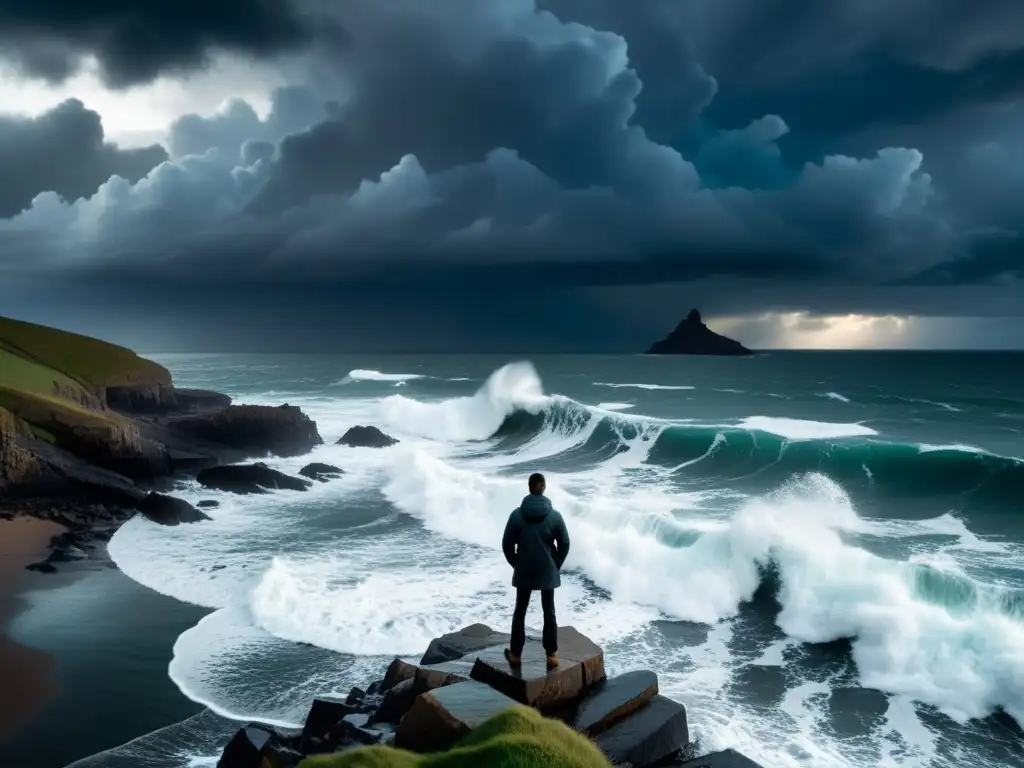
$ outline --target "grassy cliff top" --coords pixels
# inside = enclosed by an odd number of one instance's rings
[[[106,387],[139,384],[171,384],[171,375],[163,366],[139,356],[131,350],[93,338],[31,323],[0,317],[0,350],[53,370],[62,377],[77,382],[92,393],[101,394]],[[32,374],[37,383],[25,382],[23,386],[18,386],[13,373],[9,375],[6,385],[20,390],[44,394],[53,394],[38,391],[38,371]],[[10,366],[10,358],[3,362]],[[0,367],[0,378],[5,374]]]
[[[458,744],[448,752],[420,755],[386,746],[371,746],[329,755],[310,757],[301,762],[299,768],[483,768],[490,766],[505,768],[611,768],[610,763],[591,741],[573,731],[561,722],[545,718],[534,710],[521,706],[514,706],[495,716],[471,732]]]

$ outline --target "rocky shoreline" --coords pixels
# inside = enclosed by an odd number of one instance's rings
[[[521,666],[511,667],[503,656],[510,637],[479,623],[433,640],[417,665],[396,658],[380,678],[364,688],[353,687],[346,696],[325,696],[314,700],[301,730],[285,730],[254,722],[241,728],[225,747],[217,764],[219,768],[305,768],[313,765],[305,758],[335,756],[336,760],[315,763],[336,768],[391,765],[387,753],[373,756],[350,751],[359,747],[388,746],[419,754],[443,752],[462,742],[476,729],[513,708],[527,707],[567,727],[596,747],[611,765],[627,768],[761,768],[757,763],[732,750],[696,757],[700,746],[691,742],[685,706],[659,694],[657,676],[653,671],[637,670],[606,678],[602,649],[571,627],[559,627],[559,666],[548,670],[539,640],[529,638]],[[543,764],[560,765],[556,755]]]
[[[202,390],[179,390],[163,385],[158,397],[120,387],[114,400],[118,410],[101,401],[99,407],[118,419],[118,427],[104,434],[92,432],[86,437],[74,430],[52,443],[41,440],[21,418],[0,407],[0,519],[29,516],[58,523],[66,530],[51,539],[47,558],[29,565],[28,569],[52,574],[63,563],[87,559],[96,554],[123,523],[138,513],[163,526],[199,522],[210,518],[201,509],[218,506],[215,500],[203,500],[196,507],[168,493],[179,481],[193,479],[209,489],[242,494],[262,494],[281,489],[305,491],[316,482],[326,482],[345,473],[342,468],[317,462],[303,467],[296,478],[259,463],[241,464],[245,459],[304,455],[323,442],[315,423],[297,406],[233,405],[229,396]],[[336,443],[342,445],[377,448],[391,446],[398,441],[372,426],[353,425]]]

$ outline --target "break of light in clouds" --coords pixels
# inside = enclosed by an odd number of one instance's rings
[[[123,90],[111,90],[102,83],[95,58],[91,57],[84,62],[82,70],[64,82],[54,83],[26,78],[10,65],[0,67],[0,108],[3,112],[36,118],[68,99],[78,99],[101,116],[105,135],[122,147],[139,147],[165,141],[170,124],[182,115],[194,112],[211,115],[221,110],[229,99],[238,98],[250,104],[258,115],[265,117],[270,108],[270,91],[285,84],[285,79],[272,68],[260,67],[229,57],[219,57],[211,69],[185,78],[162,76],[153,82]]]
[[[662,337],[692,305],[752,347],[1023,347],[1024,287],[1024,6],[1014,0],[992,0],[965,13],[951,0],[898,8],[875,2],[850,15],[842,4],[781,0],[752,5],[744,0],[495,0],[489,3],[271,0],[256,7],[238,0],[185,8],[168,0],[83,7],[49,0],[0,10],[0,311],[172,342],[178,348],[306,347],[324,349],[635,351]]]

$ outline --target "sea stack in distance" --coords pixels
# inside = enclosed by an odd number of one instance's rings
[[[700,313],[697,309],[692,309],[688,314],[666,338],[651,345],[645,354],[681,354],[742,356],[754,354],[753,352],[734,340],[713,332],[703,323]]]

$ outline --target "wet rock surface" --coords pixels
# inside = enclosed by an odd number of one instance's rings
[[[420,660],[420,664],[433,664],[460,659],[467,655],[488,648],[507,644],[510,640],[509,634],[496,631],[484,624],[474,624],[457,631],[446,634],[432,640],[427,650]]]
[[[655,673],[648,671],[633,671],[622,675],[607,679],[590,689],[578,706],[570,723],[574,729],[589,736],[593,736],[607,730],[613,725],[642,707],[658,692],[658,681]]]
[[[558,633],[559,649],[558,653],[559,665],[553,669],[547,669],[545,651],[537,640],[528,640],[522,655],[522,664],[511,666],[504,656],[505,646],[489,648],[478,653],[470,675],[471,679],[487,684],[514,700],[546,712],[558,710],[581,698],[587,689],[605,678],[603,650],[572,627],[560,627]]]
[[[484,684],[473,681],[467,681],[436,689],[418,696],[409,712],[402,720],[395,734],[395,746],[417,752],[432,752],[449,748],[472,729],[516,703],[505,695]]]
[[[184,500],[162,494],[152,492],[138,503],[138,511],[149,520],[158,524],[171,526],[186,523],[193,523],[211,519],[207,515],[200,511]]]
[[[543,650],[535,639],[529,639],[521,668],[510,668],[504,658],[504,636],[479,623],[434,639],[422,660],[439,662],[414,664],[396,657],[382,678],[363,688],[353,687],[347,695],[323,696],[312,702],[302,733],[288,734],[257,723],[242,729],[226,747],[219,768],[292,768],[302,756],[337,752],[360,746],[387,744],[421,753],[448,749],[474,728],[511,706],[524,702],[553,714],[594,741],[614,765],[642,768],[762,768],[754,762],[731,750],[693,759],[695,748],[690,742],[685,706],[658,694],[657,676],[651,671],[633,671],[606,680],[602,649],[570,626],[559,629],[560,665],[548,671]],[[496,638],[503,641],[499,645],[478,646]]]
[[[209,412],[174,416],[163,420],[163,424],[177,432],[241,451],[267,453],[279,456],[299,456],[324,443],[317,430],[316,424],[297,407],[285,404],[277,407],[257,405],[232,406]]]
[[[305,478],[296,478],[273,469],[262,463],[254,464],[226,465],[205,469],[197,474],[196,479],[203,487],[240,494],[263,494],[275,490],[287,490],[306,491],[313,484]]]
[[[343,474],[343,470],[335,466],[323,463],[314,462],[305,466],[299,470],[298,474],[304,477],[321,482],[326,482],[332,479],[335,479]]]
[[[680,748],[689,742],[689,735],[686,711],[683,705],[657,694],[645,705],[597,737],[596,744],[613,763],[627,763],[635,768],[646,768],[654,765],[677,753]]]
[[[399,441],[373,426],[353,426],[345,432],[343,436],[337,440],[335,444],[353,447],[385,448],[397,444]]]

